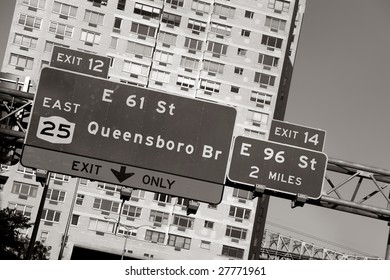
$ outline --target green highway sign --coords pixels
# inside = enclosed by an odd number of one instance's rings
[[[219,203],[222,196],[236,115],[236,110],[230,107],[114,82],[108,80],[51,68],[43,68],[40,79],[21,161],[24,166],[49,170],[55,172],[121,185],[193,199],[210,203]]]
[[[287,145],[274,142],[254,139],[241,136],[238,136],[235,140],[228,177],[231,181],[254,186],[257,184],[263,185],[268,189],[276,191],[295,195],[301,194],[317,200],[321,195],[327,163],[327,157],[324,153]]]

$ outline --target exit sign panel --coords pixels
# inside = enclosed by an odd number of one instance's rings
[[[114,183],[185,197],[217,204],[221,200],[236,114],[235,108],[164,93],[148,89],[117,83],[111,81],[52,68],[43,68],[22,157],[23,165],[95,180],[104,180]],[[197,187],[198,183],[191,185],[187,179],[203,181],[207,187]],[[36,157],[39,149],[48,151],[43,153],[49,157],[43,160]],[[154,172],[153,181],[139,169],[144,169]],[[204,192],[213,183],[219,192]],[[177,177],[186,178],[182,180]]]

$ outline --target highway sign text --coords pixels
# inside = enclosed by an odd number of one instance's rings
[[[287,144],[304,148],[318,151],[322,151],[324,146],[325,136],[325,130],[316,129],[294,124],[277,120],[272,120],[272,122],[269,134],[269,140],[272,141]]]

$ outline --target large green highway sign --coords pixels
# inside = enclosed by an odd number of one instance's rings
[[[236,110],[230,107],[114,82],[103,79],[52,68],[43,68],[41,75],[21,162],[25,166],[126,186],[212,203],[219,203],[222,198],[223,188],[236,115]]]

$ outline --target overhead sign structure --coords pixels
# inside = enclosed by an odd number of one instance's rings
[[[126,186],[212,203],[219,203],[222,198],[223,188],[236,115],[236,110],[230,107],[164,93],[52,68],[43,68],[23,152],[21,162],[25,166]]]
[[[281,121],[277,120],[272,120],[269,136],[268,140],[300,147],[313,150],[319,151],[323,151],[324,144],[325,140],[325,136],[326,132],[324,130],[316,129],[299,125]]]
[[[239,136],[235,140],[228,177],[231,181],[254,186],[257,184],[264,185],[266,189],[270,189],[276,191],[296,195],[300,194],[305,195],[310,198],[317,199],[321,196],[323,181],[327,164],[327,157],[324,153],[273,142],[260,140]]]
[[[65,48],[58,46],[54,46],[53,48],[50,66],[53,67],[64,69],[76,72],[87,74],[98,77],[107,78],[110,64],[110,58],[89,53]]]

